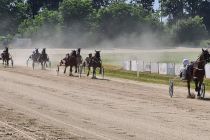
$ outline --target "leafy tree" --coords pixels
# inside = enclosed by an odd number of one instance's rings
[[[178,43],[194,42],[199,41],[203,39],[207,36],[207,31],[205,25],[203,23],[203,18],[202,18],[198,16],[193,17],[195,18],[191,18],[191,17],[187,19],[181,20],[178,21],[177,24],[173,25],[172,31],[174,38],[174,40]]]
[[[94,10],[92,4],[90,0],[64,0],[61,5],[60,7],[60,11],[62,15],[64,24],[64,27],[68,30],[75,30],[88,31],[90,28],[91,15],[92,16]]]
[[[155,0],[131,0],[130,3],[141,5],[145,10],[149,11],[153,11],[153,7]]]
[[[0,29],[0,35],[15,34],[17,30],[19,23],[23,21],[28,16],[26,10],[27,12],[27,4],[25,4],[23,0],[0,0],[0,22],[1,20]]]
[[[136,33],[141,33],[146,27],[150,28],[151,26],[156,25],[160,22],[154,18],[151,13],[149,14],[140,6],[134,6],[130,4],[122,3],[114,3],[108,7],[100,9],[99,11],[98,22],[98,31],[102,33],[106,36],[110,38],[113,38],[123,34]]]
[[[109,0],[92,0],[93,7],[97,9],[101,9],[100,8],[108,6],[110,2]]]
[[[198,11],[198,15],[202,17],[203,17],[204,24],[206,25],[207,29],[209,32],[210,35],[210,13],[209,15],[210,11],[210,2],[206,1],[203,1],[200,6],[199,10]]]
[[[49,10],[57,10],[59,8],[59,4],[64,0],[27,0],[28,6],[29,4],[29,9],[27,9],[31,12],[31,16],[34,17],[36,15],[37,15],[41,8],[47,8]]]
[[[168,16],[169,18],[169,22],[175,23],[173,22],[175,22],[179,19],[183,18],[184,16],[184,10],[185,4],[185,0],[161,0],[161,4],[162,8],[163,16]]]
[[[34,17],[34,19],[32,19],[30,18],[25,20],[20,24],[18,32],[24,37],[29,37],[39,39],[47,39],[51,37],[55,33],[59,30],[60,26],[60,25],[62,22],[62,18],[60,14],[56,11],[49,11],[46,9],[44,9],[44,10]]]

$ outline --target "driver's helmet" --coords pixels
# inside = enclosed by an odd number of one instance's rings
[[[92,53],[87,54],[90,56],[88,57],[92,57]]]
[[[35,53],[39,53],[39,52],[38,48],[35,48]]]
[[[42,53],[46,53],[46,48],[43,48]]]
[[[183,62],[183,66],[185,67],[190,64],[190,61],[188,59],[184,58],[182,62]]]

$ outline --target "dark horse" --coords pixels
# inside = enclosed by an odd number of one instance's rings
[[[47,63],[48,61],[50,66],[51,64],[49,60],[49,58],[46,52],[46,51],[45,47],[42,51],[42,53],[39,53],[38,49],[35,49],[35,50],[32,55],[30,55],[27,61],[27,67],[28,65],[29,60],[32,60],[32,66],[34,70],[35,64],[35,63],[40,64],[41,62],[42,70],[45,69],[46,65],[47,67]]]
[[[82,63],[83,61],[82,57],[80,53],[81,52],[81,48],[78,48],[76,53],[77,63],[77,72],[80,72],[81,70]]]
[[[77,73],[77,58],[76,51],[74,50],[72,50],[71,54],[67,54],[65,58],[60,61],[59,65],[57,65],[57,73],[59,73],[60,66],[64,66],[65,68],[64,69],[64,73],[66,73],[66,68],[69,67],[70,67],[70,71],[69,76],[73,76],[72,72],[72,68],[75,67],[75,73]]]
[[[91,66],[93,69],[93,73],[92,78],[95,79],[96,77],[96,69],[99,68],[100,69],[99,72],[101,75],[102,71],[104,75],[104,70],[102,66],[102,63],[100,55],[100,51],[95,51],[95,54],[88,63],[87,65],[88,67],[88,71],[87,76],[89,76]]]
[[[2,54],[1,52],[1,58],[3,62],[3,65],[8,66],[9,66],[9,61],[11,61],[11,65],[13,66],[13,61],[12,57],[8,51],[8,50],[7,46],[6,48],[3,52]]]
[[[42,52],[39,57],[38,60],[41,64],[43,70],[44,69],[47,67],[47,63],[48,61],[50,66],[49,58],[46,52],[46,51],[45,47],[42,51]]]
[[[193,80],[195,83],[195,91],[197,92],[197,96],[200,97],[200,94],[201,86],[203,82],[205,74],[205,66],[209,61],[210,63],[210,55],[207,49],[206,50],[202,49],[202,53],[201,54],[196,61],[191,63],[187,68],[187,74],[186,76],[188,88],[188,96],[191,97],[192,97],[191,93],[190,92],[190,82]]]

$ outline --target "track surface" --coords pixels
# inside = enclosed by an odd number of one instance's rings
[[[0,68],[0,139],[17,139],[21,140],[28,139],[44,139],[66,139],[81,140],[85,139],[98,140],[121,140],[162,139],[178,140],[182,139],[187,140],[196,139],[210,139],[210,101],[206,100],[190,99],[186,99],[186,88],[176,88],[175,97],[171,99],[168,94],[168,86],[132,82],[118,79],[102,80],[94,80],[84,77],[80,78],[76,77],[69,77],[62,74],[58,77],[54,71],[49,71],[33,70],[23,67],[16,67],[14,68]]]

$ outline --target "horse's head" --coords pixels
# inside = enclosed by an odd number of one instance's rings
[[[37,48],[35,48],[35,53],[39,53],[39,49]]]
[[[75,56],[76,58],[76,50],[72,50],[71,55],[71,56]]]
[[[100,51],[96,51],[95,49],[95,56],[96,58],[100,58]]]
[[[88,55],[90,59],[92,57],[92,53],[90,53]]]
[[[206,62],[210,62],[210,55],[208,49],[204,50],[203,48],[202,50],[202,54],[200,55],[204,58],[202,59],[206,61]]]
[[[77,50],[77,54],[80,54],[81,50],[81,48],[78,48]]]
[[[43,48],[42,53],[43,54],[47,53],[46,52],[46,48]]]

